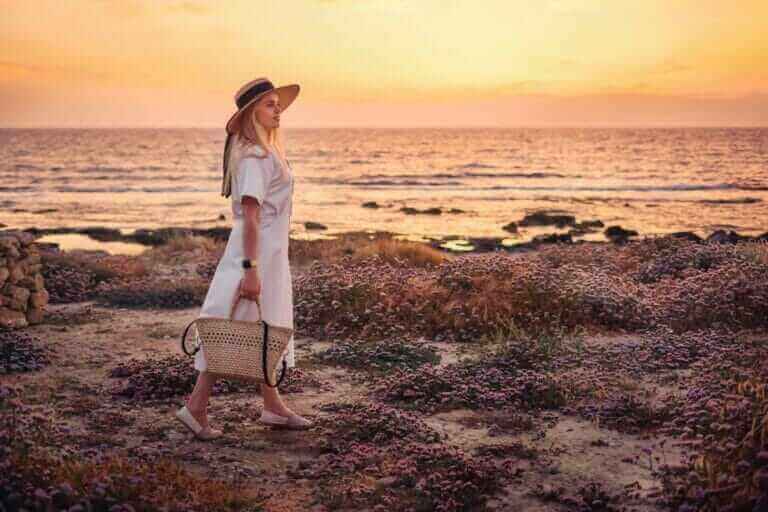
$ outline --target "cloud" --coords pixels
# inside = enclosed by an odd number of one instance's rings
[[[139,0],[100,0],[100,3],[110,12],[119,15],[122,19],[141,17],[147,13],[147,4]]]
[[[648,70],[647,72],[657,74],[672,74],[687,71],[694,69],[693,66],[683,64],[679,62],[672,59],[666,59],[653,68]]]
[[[5,74],[26,76],[35,75],[52,76],[58,78],[63,78],[88,77],[98,79],[108,78],[112,75],[106,73],[89,71],[61,66],[45,65],[37,65],[4,60],[0,60],[0,73]]]
[[[123,18],[131,18],[142,17],[159,8],[167,12],[195,15],[206,15],[215,11],[211,5],[201,2],[189,0],[179,1],[170,1],[158,2],[142,0],[99,0],[110,12],[118,15]]]
[[[212,6],[198,2],[188,1],[183,1],[178,3],[168,5],[167,9],[171,12],[178,12],[186,14],[199,15],[206,15],[212,13],[214,10]]]
[[[597,1],[592,4],[583,1],[569,0],[546,0],[543,2],[545,8],[555,14],[574,15],[587,11],[593,11],[600,8]]]
[[[7,71],[12,72],[21,71],[30,72],[42,69],[38,66],[35,66],[27,64],[8,61],[0,61],[0,68],[3,72]]]

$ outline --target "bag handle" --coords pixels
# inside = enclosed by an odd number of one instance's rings
[[[238,304],[242,297],[240,293],[241,288],[242,284],[242,280],[238,283],[238,287],[235,290],[233,299],[230,311],[229,319],[234,321],[234,314]],[[260,303],[257,299],[255,302],[259,310],[259,314],[260,320],[262,317]]]
[[[186,339],[188,332],[191,327],[196,321],[197,319],[190,322],[186,327],[183,333],[181,343],[182,349],[186,355],[190,356],[194,356],[199,350],[199,346],[195,348],[195,350],[191,352],[187,349],[186,344]],[[230,310],[229,319],[233,320],[235,310],[241,298],[240,292],[240,283],[235,291],[235,293]],[[259,308],[259,315],[261,319],[261,312],[260,305],[258,301],[255,302]]]
[[[262,363],[264,375],[264,381],[267,386],[275,388],[279,386],[283,381],[286,375],[287,363],[283,357],[281,374],[276,383],[272,384],[267,373],[268,337],[268,323],[262,320],[264,330],[263,337],[263,344]],[[183,333],[181,342],[182,350],[189,356],[193,356],[199,351],[200,347],[198,345],[191,353],[186,346],[186,339],[190,328],[198,319],[194,319],[186,327]],[[235,296],[230,311],[230,320],[233,320],[234,313],[241,298],[239,285],[235,292]],[[261,319],[261,309],[258,301],[254,301],[259,309],[259,315]]]

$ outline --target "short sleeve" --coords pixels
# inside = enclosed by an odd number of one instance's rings
[[[243,158],[239,163],[237,180],[238,184],[237,188],[238,190],[237,199],[242,202],[242,196],[249,196],[255,198],[261,206],[268,190],[272,175],[272,163],[270,158],[260,158],[251,156]]]

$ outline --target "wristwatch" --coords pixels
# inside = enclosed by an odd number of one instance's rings
[[[242,266],[244,269],[255,268],[257,264],[256,260],[247,259],[243,259],[242,262]]]

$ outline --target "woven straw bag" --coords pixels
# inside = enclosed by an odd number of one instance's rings
[[[242,380],[255,380],[262,381],[271,387],[277,387],[284,380],[287,362],[283,359],[282,370],[279,380],[274,384],[278,360],[285,351],[294,329],[270,325],[261,319],[257,321],[242,321],[233,319],[234,312],[241,297],[238,289],[228,318],[204,317],[195,319],[187,325],[182,336],[181,343],[183,351],[188,355],[192,356],[202,348],[207,362],[207,371],[220,377]],[[185,345],[187,335],[193,324],[196,328],[199,342],[191,353]],[[257,303],[261,318],[261,306]]]

